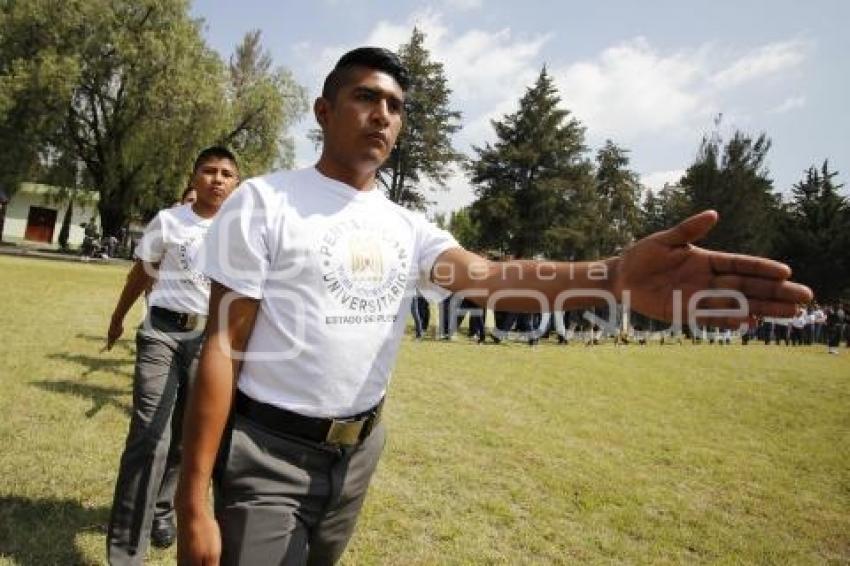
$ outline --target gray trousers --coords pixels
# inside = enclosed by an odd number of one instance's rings
[[[237,413],[234,417],[229,441],[225,438],[214,478],[216,515],[222,534],[222,566],[237,565],[332,565],[341,557],[352,534],[369,485],[385,443],[385,427],[380,423],[358,447],[336,448],[271,432]]]
[[[136,335],[137,355],[133,385],[133,406],[129,429],[116,483],[107,536],[107,551],[109,563],[113,565],[141,564],[147,550],[153,521],[174,518],[173,499],[178,479],[181,450],[182,415],[189,388],[197,369],[197,361],[202,338],[200,331],[190,333],[182,332],[172,322],[151,314]]]

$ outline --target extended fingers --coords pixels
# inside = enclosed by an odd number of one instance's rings
[[[713,272],[720,274],[731,274],[748,275],[772,279],[788,279],[791,275],[791,270],[787,265],[770,259],[754,256],[717,252],[708,252]]]
[[[737,319],[746,318],[752,316],[766,316],[783,318],[795,316],[797,309],[797,305],[791,302],[763,299],[756,299],[747,297],[739,298],[728,296],[706,297],[695,306],[698,311],[698,318],[709,317],[727,317]]]
[[[713,289],[730,289],[739,291],[751,299],[760,299],[793,304],[810,302],[812,298],[812,292],[808,287],[793,282],[746,275],[717,275],[712,282]]]

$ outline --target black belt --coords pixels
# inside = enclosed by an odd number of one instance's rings
[[[187,331],[194,330],[205,325],[207,317],[206,316],[189,313],[176,312],[166,308],[157,306],[152,306],[150,310],[152,314],[167,320],[176,325],[181,329]]]
[[[305,416],[257,401],[237,390],[235,402],[235,412],[259,424],[270,431],[298,437],[318,443],[339,446],[354,446],[365,440],[380,420],[383,400],[370,410],[347,418],[334,419]]]

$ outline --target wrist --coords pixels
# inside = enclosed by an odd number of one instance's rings
[[[622,285],[622,275],[621,270],[622,264],[622,260],[620,256],[615,256],[604,260],[607,271],[607,276],[606,281],[607,291],[614,296],[617,303],[621,303],[623,290]]]
[[[175,510],[180,514],[195,514],[207,510],[207,497],[206,490],[200,490],[192,488],[186,489],[179,489],[175,495],[174,502]]]

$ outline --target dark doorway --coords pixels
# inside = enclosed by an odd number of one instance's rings
[[[27,224],[24,237],[27,240],[47,243],[51,243],[56,222],[57,210],[32,206],[29,209]]]

